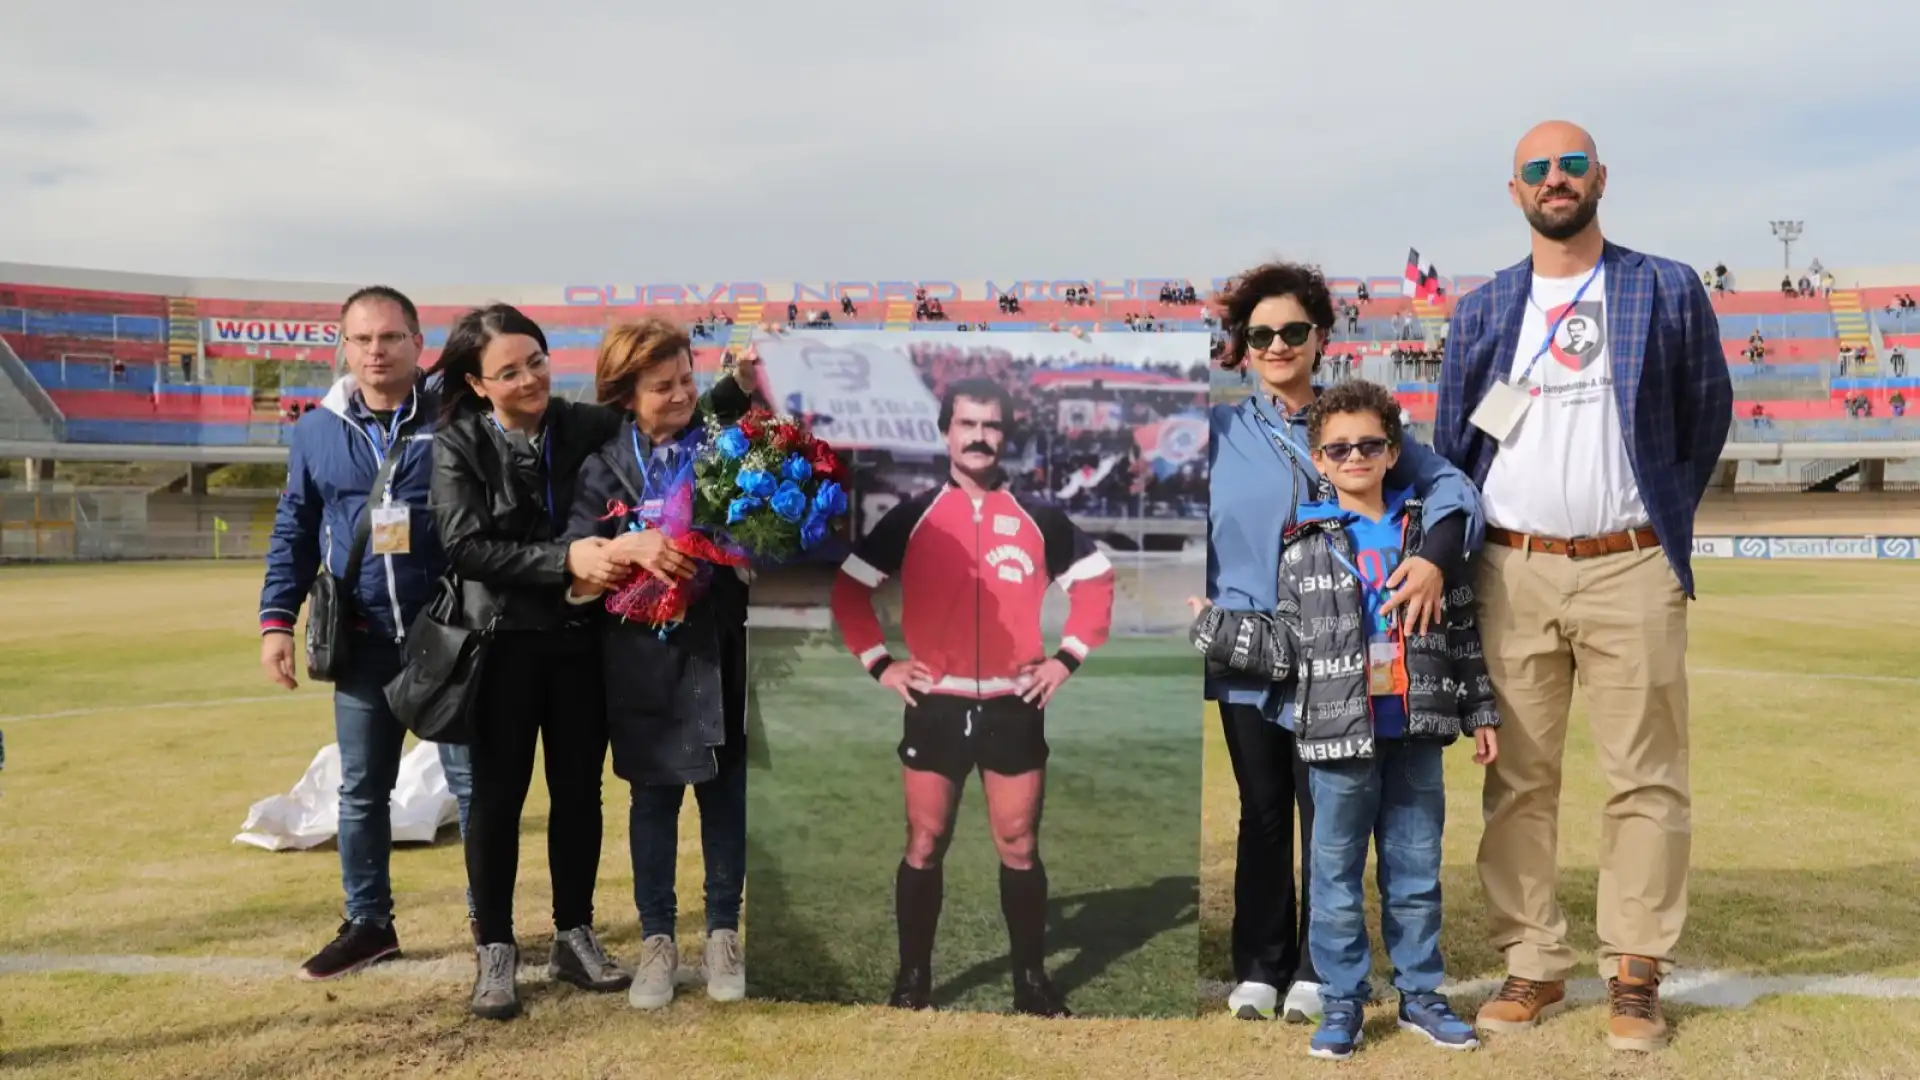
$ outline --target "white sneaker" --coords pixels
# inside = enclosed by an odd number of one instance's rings
[[[1241,982],[1235,986],[1228,998],[1228,1009],[1236,1018],[1245,1020],[1272,1019],[1279,999],[1279,992],[1275,986],[1257,982]]]
[[[1320,984],[1297,980],[1290,987],[1286,996],[1283,1011],[1283,1019],[1288,1023],[1304,1024],[1317,1022],[1323,1014]]]
[[[743,999],[746,991],[744,956],[737,932],[728,928],[710,932],[705,945],[704,960],[708,997],[717,1002],[735,1002]]]
[[[666,1007],[673,999],[675,978],[679,967],[679,957],[677,947],[673,939],[665,935],[655,935],[645,939],[640,963],[629,989],[629,1003],[632,1008],[650,1010]]]

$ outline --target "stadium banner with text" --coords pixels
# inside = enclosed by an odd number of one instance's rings
[[[333,348],[340,344],[340,324],[334,321],[223,317],[211,317],[204,320],[205,342],[211,345],[237,345]]]
[[[1200,659],[1186,642],[1187,596],[1205,592],[1206,432],[1166,426],[1205,409],[1206,335],[798,331],[762,343],[763,392],[772,404],[813,413],[823,435],[841,434],[855,510],[849,535],[832,558],[763,574],[753,585],[756,618],[749,627],[747,962],[754,998],[1110,1016],[1192,1016],[1196,1008],[1203,707]],[[912,423],[867,424],[877,414]]]
[[[1222,286],[1226,279],[1209,274],[1183,276],[1118,278],[1087,277],[1051,278],[1006,277],[965,281],[947,279],[774,281],[768,280],[662,283],[601,282],[562,285],[557,288],[562,306],[611,308],[667,306],[708,307],[737,304],[836,306],[846,301],[859,309],[871,304],[883,308],[891,301],[915,302],[920,296],[945,304],[973,302],[997,303],[1004,296],[1026,303],[1064,303],[1081,294],[1094,303],[1117,301],[1150,305],[1168,302],[1184,287],[1191,287],[1201,301]],[[1385,300],[1412,296],[1412,288],[1401,273],[1392,275],[1330,276],[1328,286],[1335,296],[1357,298],[1363,285],[1370,299]],[[1435,276],[1431,282],[1448,296],[1458,297],[1491,281],[1488,275]]]
[[[1839,560],[1854,559],[1920,560],[1920,537],[1855,536],[1704,536],[1694,538],[1692,551],[1695,558],[1757,559],[1776,560],[1805,559]]]

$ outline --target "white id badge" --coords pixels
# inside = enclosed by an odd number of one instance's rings
[[[1493,384],[1486,396],[1470,417],[1470,423],[1502,443],[1513,433],[1531,405],[1533,400],[1528,387],[1524,384],[1517,386],[1501,379]]]
[[[371,508],[371,524],[372,553],[377,556],[410,554],[410,510],[405,504]]]

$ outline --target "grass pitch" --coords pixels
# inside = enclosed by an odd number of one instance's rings
[[[336,853],[271,854],[230,844],[251,801],[288,788],[332,732],[325,690],[274,691],[258,673],[253,623],[258,567],[183,565],[0,569],[0,722],[8,748],[0,783],[0,973],[0,1028],[0,1072],[24,1077],[661,1076],[999,1077],[1320,1075],[1332,1067],[1304,1058],[1304,1029],[1226,1019],[1029,1021],[960,1011],[902,1017],[883,1009],[753,1003],[721,1008],[693,995],[655,1016],[635,1015],[618,1000],[529,985],[529,1016],[506,1026],[470,1020],[464,1010],[468,957],[457,841],[401,849],[394,864],[400,934],[409,957],[445,959],[446,977],[363,977],[318,987],[293,982],[292,967],[330,935],[340,906]],[[1763,975],[1920,976],[1920,862],[1910,833],[1920,807],[1912,777],[1915,670],[1908,626],[1920,596],[1920,566],[1888,564],[1705,564],[1692,626],[1695,866],[1682,966]],[[1476,1055],[1441,1055],[1373,1018],[1366,1050],[1340,1072],[1353,1077],[1920,1077],[1920,1002],[1778,996],[1738,1010],[1674,1006],[1675,1046],[1645,1061],[1605,1050],[1601,1009],[1578,1007],[1531,1036],[1494,1041]],[[1199,975],[1224,980],[1235,799],[1217,729],[1205,723],[1200,827]],[[1471,864],[1478,835],[1478,770],[1458,753],[1450,758],[1446,949],[1453,978],[1495,976]],[[1601,783],[1587,738],[1570,739],[1561,842],[1564,896],[1578,944],[1590,947]],[[637,954],[622,784],[610,776],[598,919],[613,949]],[[519,917],[523,949],[539,957],[549,935],[541,790],[527,807]],[[84,969],[99,955],[171,958],[207,974],[16,973],[29,956]],[[697,834],[689,799],[680,884],[683,926],[700,926]],[[900,842],[897,803],[874,828],[890,863]],[[858,895],[884,908],[891,888],[883,882]],[[758,882],[749,880],[749,937]]]

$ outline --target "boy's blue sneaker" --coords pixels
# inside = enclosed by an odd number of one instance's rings
[[[1445,997],[1439,994],[1402,995],[1397,1025],[1402,1029],[1417,1032],[1441,1048],[1459,1051],[1473,1050],[1480,1046],[1472,1026],[1456,1015]]]
[[[1358,1002],[1323,999],[1323,1012],[1320,1024],[1310,1042],[1309,1053],[1313,1057],[1332,1060],[1345,1060],[1350,1058],[1362,1038],[1363,1007]]]

